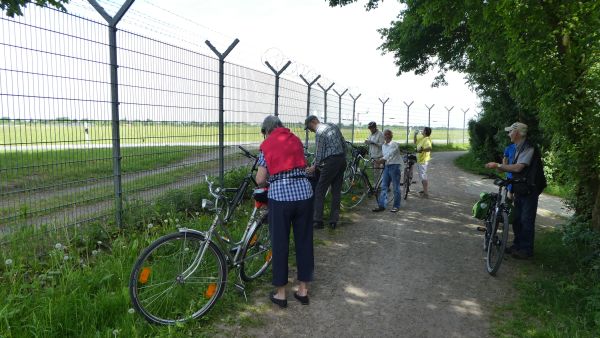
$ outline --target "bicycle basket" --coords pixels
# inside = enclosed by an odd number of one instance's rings
[[[489,209],[493,203],[494,199],[494,193],[489,193],[482,192],[480,195],[480,199],[473,205],[472,212],[473,217],[481,220],[485,219]]]

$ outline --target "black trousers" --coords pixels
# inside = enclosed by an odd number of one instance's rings
[[[295,247],[296,251],[297,279],[303,282],[312,282],[314,267],[313,238],[312,215],[313,204],[311,199],[296,201],[278,201],[270,199],[268,203],[269,211],[268,217],[272,248],[272,284],[277,287],[283,286],[288,283],[288,262],[289,248],[290,228],[293,228]]]
[[[328,188],[331,186],[331,191],[332,195],[329,219],[330,222],[338,222],[339,218],[341,196],[341,192],[343,181],[344,172],[346,168],[346,163],[345,154],[332,156],[325,159],[320,167],[319,179],[314,191],[314,213],[313,222],[322,222],[325,197]]]

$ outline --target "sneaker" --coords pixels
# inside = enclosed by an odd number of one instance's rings
[[[428,194],[421,191],[419,193],[419,197],[427,199],[429,198],[429,195]]]
[[[399,211],[399,208],[395,208],[395,207],[391,209],[390,212],[391,212],[395,213]]]
[[[385,208],[383,207],[378,207],[373,209],[372,208],[372,212],[380,212],[385,210]]]

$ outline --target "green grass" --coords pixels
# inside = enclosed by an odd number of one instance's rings
[[[597,257],[595,265],[586,265],[582,264],[590,254],[589,248],[563,245],[563,234],[558,230],[550,231],[538,231],[536,238],[536,257],[530,262],[518,262],[518,272],[515,283],[517,294],[514,301],[500,307],[494,312],[493,333],[501,337],[600,337],[600,304],[599,261]]]
[[[129,276],[135,260],[142,249],[163,234],[175,231],[178,225],[202,230],[206,228],[213,215],[195,211],[203,196],[207,195],[206,184],[173,192],[161,202],[149,206],[141,203],[129,204],[125,215],[126,227],[121,230],[107,223],[100,222],[84,228],[54,229],[48,227],[23,229],[10,235],[10,240],[0,249],[0,299],[4,300],[0,306],[0,337],[21,337],[28,336],[61,337],[69,336],[128,337],[152,336],[169,337],[210,337],[230,326],[242,325],[255,326],[261,324],[260,315],[266,308],[253,306],[245,302],[242,295],[230,284],[236,280],[234,273],[223,297],[205,317],[182,325],[170,327],[150,325],[139,315],[132,312],[128,291]],[[236,220],[228,229],[234,236],[239,236],[245,227],[251,203],[247,200],[236,214]],[[267,294],[269,272],[260,279],[248,285],[247,293],[257,292]],[[227,186],[239,181],[241,170],[227,176]]]

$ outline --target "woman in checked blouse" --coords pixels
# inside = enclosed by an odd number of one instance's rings
[[[305,172],[306,164],[303,147],[301,140],[282,124],[277,116],[268,116],[263,122],[261,130],[266,137],[260,147],[259,165],[256,180],[259,185],[265,185],[269,182],[268,202],[269,212],[268,217],[272,246],[272,283],[277,290],[270,295],[270,301],[282,308],[287,307],[286,288],[288,281],[288,262],[290,229],[292,225],[296,250],[297,276],[299,283],[298,291],[294,293],[294,297],[304,305],[308,305],[308,283],[312,281],[314,265],[312,216],[313,214],[312,189]]]

